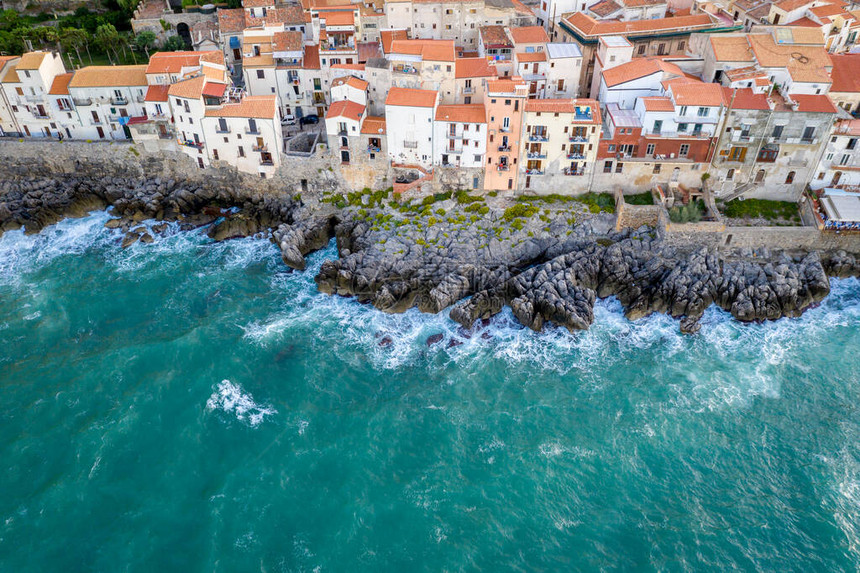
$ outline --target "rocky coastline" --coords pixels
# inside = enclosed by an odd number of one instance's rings
[[[501,198],[452,194],[404,204],[394,201],[393,195],[369,191],[340,195],[329,190],[304,197],[244,183],[232,178],[187,179],[136,174],[107,174],[103,176],[81,173],[44,175],[26,171],[0,181],[0,232],[22,227],[33,233],[60,220],[107,208],[118,217],[106,225],[117,229],[123,246],[154,240],[150,233],[165,228],[163,222],[178,221],[183,229],[205,228],[214,241],[253,236],[269,238],[279,246],[285,264],[297,270],[305,269],[305,256],[336,239],[340,258],[325,262],[315,281],[322,293],[351,297],[385,312],[402,312],[413,307],[436,314],[450,307],[450,317],[467,328],[494,315],[507,305],[522,325],[538,331],[550,323],[576,330],[590,327],[595,299],[616,296],[632,320],[658,311],[679,319],[681,331],[694,333],[704,310],[713,303],[743,322],[798,316],[829,294],[829,277],[860,276],[860,256],[855,252],[795,252],[759,250],[721,251],[691,244],[683,249],[666,245],[658,231],[649,227],[615,232],[613,215],[593,203],[564,200],[557,203],[505,203]],[[148,227],[139,224],[147,219],[162,222]]]

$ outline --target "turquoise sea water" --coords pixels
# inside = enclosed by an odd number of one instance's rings
[[[215,244],[200,234],[174,234],[121,251],[118,234],[104,229],[105,213],[61,223],[33,237],[10,231],[0,242],[0,571],[508,571],[679,570],[850,571],[860,566],[860,281],[834,281],[832,295],[801,319],[742,326],[717,309],[709,309],[699,336],[681,336],[676,322],[661,315],[630,323],[613,300],[599,302],[592,330],[574,335],[555,328],[539,335],[517,326],[508,312],[458,346],[447,348],[458,327],[443,315],[385,315],[353,301],[317,294],[312,277],[334,248],[312,255],[308,272],[289,272],[271,243],[247,239]],[[438,332],[445,341],[428,348],[424,340]],[[391,336],[392,346],[379,347],[381,336]]]

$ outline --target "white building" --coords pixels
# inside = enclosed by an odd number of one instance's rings
[[[837,122],[820,162],[817,173],[810,185],[813,189],[819,189],[823,187],[851,187],[860,188],[860,134],[860,120],[854,119],[852,120],[842,120]]]
[[[546,48],[548,65],[545,98],[577,98],[581,74],[583,67],[582,62],[583,58],[581,50],[575,43],[547,43]]]
[[[388,129],[388,151],[393,164],[416,164],[428,168],[433,160],[433,138],[435,111],[438,104],[439,94],[434,90],[426,90],[392,87],[386,100],[385,118]]]
[[[146,76],[146,64],[135,66],[88,66],[76,71],[68,86],[69,93],[76,108],[81,126],[81,136],[87,139],[130,139],[131,135],[127,125],[131,117],[141,117],[145,115],[144,99],[148,86]]]
[[[480,168],[484,166],[487,142],[486,112],[483,104],[460,104],[456,105],[440,105],[436,108],[433,141],[433,164],[444,167],[473,168]]]
[[[264,178],[272,175],[281,166],[281,151],[283,136],[276,96],[244,96],[237,101],[228,97],[219,105],[208,105],[209,101],[204,97],[205,113],[201,123],[207,151],[211,162],[222,161],[246,173],[255,173]]]
[[[19,132],[28,137],[55,137],[61,132],[51,111],[50,99],[48,94],[56,76],[66,73],[60,55],[50,52],[30,52],[25,54],[13,65],[9,66],[1,84],[4,91],[6,100],[17,123]]]
[[[0,135],[15,134],[22,132],[12,109],[12,104],[0,82]],[[9,72],[16,66],[14,65],[21,59],[17,56],[0,56],[0,81],[1,83]]]

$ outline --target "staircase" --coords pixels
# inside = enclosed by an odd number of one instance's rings
[[[721,197],[721,201],[728,202],[739,197],[749,190],[754,186],[754,182],[748,182],[746,183],[740,184],[735,187],[730,194],[724,197]]]

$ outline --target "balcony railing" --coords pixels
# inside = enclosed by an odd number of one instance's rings
[[[511,131],[511,130],[510,126],[503,126],[499,128],[499,131],[503,133],[510,133]]]
[[[548,142],[548,138],[544,135],[532,133],[530,133],[528,137],[529,141],[534,142]]]
[[[32,113],[34,117],[34,118],[41,119],[48,119],[51,117],[50,116],[47,112],[43,113],[39,112],[38,110],[34,110]]]
[[[450,133],[450,132],[446,135],[451,139],[463,139],[464,136],[463,133]]]
[[[462,145],[461,147],[449,147],[446,151],[446,153],[451,154],[462,154],[463,150],[463,149]]]
[[[583,160],[586,158],[584,154],[578,153],[568,153],[566,157],[571,160]]]
[[[266,144],[262,145],[253,145],[251,149],[255,152],[267,152],[268,149]]]
[[[220,127],[216,127],[215,132],[218,133],[225,134],[229,134],[231,131],[229,127],[230,126],[222,128]]]
[[[576,114],[575,112],[574,116],[574,120],[577,121],[592,121],[593,119],[593,115],[589,113],[587,114]]]
[[[544,159],[547,157],[546,153],[540,152],[528,152],[527,154],[527,158],[530,159]]]
[[[102,120],[99,118],[90,118],[90,123],[93,125],[102,125]]]
[[[504,172],[509,171],[509,166],[506,164],[498,164],[497,167],[497,171]]]
[[[569,168],[565,168],[564,171],[564,175],[569,176],[583,176],[584,174],[584,170],[578,170]]]
[[[463,94],[466,95],[470,95],[475,93],[475,88],[473,87],[464,87],[463,90]]]
[[[272,166],[275,164],[274,163],[273,159],[261,159],[260,161],[260,165],[263,166]]]
[[[498,149],[499,152],[505,153],[509,153],[511,150],[510,146],[499,146]]]
[[[91,106],[92,104],[92,99],[90,98],[73,98],[73,101],[76,106]]]
[[[393,70],[395,73],[410,74],[417,74],[419,73],[418,69],[413,66],[403,65],[397,65],[399,66],[394,66]]]
[[[203,147],[203,143],[201,142],[197,142],[190,140],[186,140],[184,141],[180,141],[179,144],[186,147],[189,147],[197,149],[202,149]]]
[[[407,149],[417,149],[418,145],[418,141],[404,141],[403,143],[403,147]]]
[[[128,99],[124,97],[112,97],[110,101],[112,105],[127,105],[128,103]]]
[[[337,134],[339,136],[348,136],[348,133],[346,129],[340,129]]]
[[[256,128],[252,129],[248,127],[249,128],[245,128],[245,133],[249,135],[260,135],[260,133],[259,128]]]
[[[368,145],[367,150],[370,153],[377,153],[381,152],[381,148],[377,146]]]
[[[542,175],[544,174],[544,170],[542,169],[526,169],[525,172],[528,175]]]
[[[583,136],[575,135],[569,137],[569,142],[577,142],[582,143],[587,142],[587,137]]]

